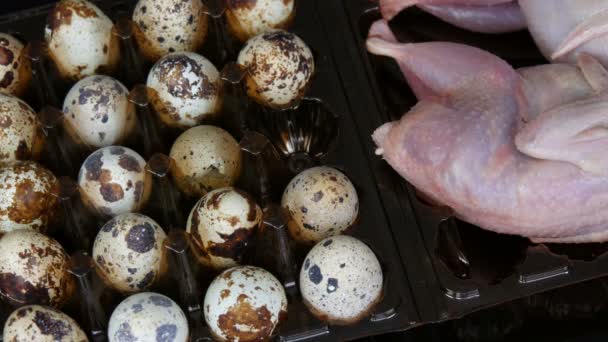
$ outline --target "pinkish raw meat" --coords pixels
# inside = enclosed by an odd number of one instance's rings
[[[380,155],[403,177],[433,201],[451,207],[459,218],[495,232],[525,236],[536,242],[574,243],[608,241],[608,157],[605,151],[608,141],[608,97],[604,92],[608,80],[605,69],[591,56],[582,55],[577,65],[555,64],[515,70],[500,58],[476,48],[452,43],[435,42],[411,44],[400,44],[392,37],[385,21],[378,21],[372,28],[366,45],[371,53],[392,57],[396,60],[420,101],[398,121],[386,123],[372,134]]]

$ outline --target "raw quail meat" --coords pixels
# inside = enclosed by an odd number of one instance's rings
[[[403,177],[433,201],[450,207],[460,219],[492,231],[529,237],[533,242],[575,243],[608,241],[608,111],[608,78],[606,70],[593,58],[585,54],[579,56],[577,65],[560,64],[544,65],[515,70],[503,60],[489,53],[470,46],[444,42],[401,44],[392,35],[385,20],[381,20],[372,25],[366,46],[371,53],[395,58],[419,102],[399,120],[382,125],[373,134],[378,153]]]

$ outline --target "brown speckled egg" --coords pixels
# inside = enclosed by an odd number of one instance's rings
[[[207,290],[204,301],[204,312],[205,320],[214,339],[221,341],[266,341],[270,338],[277,325],[287,317],[287,299],[283,286],[272,274],[261,268],[250,266],[238,266],[225,271],[214,279]]]
[[[127,213],[116,216],[103,226],[96,237],[93,248],[93,257],[99,273],[110,286],[122,292],[137,292],[148,288],[160,276],[162,269],[165,265],[163,245],[166,235],[160,226],[153,220],[147,216],[136,213]]]
[[[361,241],[349,236],[340,235],[328,238],[319,242],[308,254],[301,269],[299,283],[304,303],[315,316],[324,321],[339,325],[346,325],[355,323],[365,317],[382,298],[383,275],[380,263],[371,249]]]
[[[167,55],[158,61],[151,69],[147,79],[149,94],[154,108],[164,123],[173,127],[188,128],[196,125],[214,116],[221,106],[219,73],[213,64],[204,57],[192,52],[182,52]]]
[[[98,7],[86,0],[60,0],[49,14],[45,31],[45,38],[50,56],[63,77],[71,79],[79,79],[94,74],[112,71],[118,62],[119,54],[119,44],[117,38],[112,33],[113,23]]]
[[[31,78],[31,69],[30,64],[24,54],[24,46],[20,41],[10,35],[4,33],[0,33],[0,92],[17,96],[21,96],[26,89]]]
[[[58,204],[57,196],[59,189],[59,182],[51,172],[35,162],[21,161],[0,169],[0,234],[19,229],[30,229],[45,233],[47,226],[57,216]]]
[[[4,165],[17,160],[24,160],[37,159],[42,151],[44,139],[37,116],[33,109],[23,101],[13,96],[4,94],[0,94],[0,165]]]
[[[282,198],[282,206],[289,211],[291,219],[288,225],[290,235],[297,241],[307,243],[315,243],[327,237],[339,234],[352,226],[358,217],[359,207],[358,195],[352,183],[346,175],[336,169],[322,166],[308,169],[302,172],[292,179],[284,191]]]
[[[246,80],[246,86],[248,95],[260,104],[277,109],[284,109],[295,105],[305,94],[315,69],[313,54],[304,41],[294,34],[283,30],[274,30],[251,38],[241,50],[238,57],[238,63],[248,69]]]
[[[288,27],[292,20],[295,14],[295,0],[259,0],[255,1],[247,0],[230,0],[226,1],[227,7],[226,16],[228,27],[235,36],[243,42],[254,36],[272,29],[284,29]]]
[[[175,183],[182,192],[190,196],[202,196],[214,189],[233,185],[239,177],[241,168],[241,153],[237,141],[226,131],[218,127],[206,125],[202,125],[187,130],[178,137],[171,148],[170,156],[174,161],[172,172]]]
[[[34,304],[48,305],[58,307],[64,304],[72,294],[74,289],[74,280],[68,270],[69,266],[69,257],[58,242],[33,230],[22,229],[7,233],[0,238],[0,290],[0,294],[13,305]]]
[[[10,315],[5,323],[3,333],[3,340],[19,342],[24,341],[53,342],[88,342],[88,338],[79,326],[75,320],[62,312],[51,307],[38,305],[29,305],[17,309]]]
[[[187,229],[194,239],[195,245],[200,253],[200,259],[203,264],[218,269],[224,269],[238,265],[240,260],[262,219],[262,211],[249,195],[239,190],[232,188],[221,188],[212,191],[203,196],[191,211],[188,218]]]
[[[87,157],[80,170],[78,180],[81,196],[85,204],[94,211],[103,216],[114,216],[124,213],[138,211],[143,207],[149,198],[152,182],[150,174],[145,170],[146,162],[138,153],[128,148],[119,146],[109,146],[97,150]]]
[[[117,80],[107,76],[96,75],[84,78],[75,84],[68,93],[64,101],[63,110],[65,117],[65,128],[75,141],[90,147],[96,148],[118,144],[124,140],[134,129],[136,122],[135,108],[128,98],[129,93],[126,87]]]
[[[139,0],[133,13],[133,20],[137,25],[135,36],[142,52],[149,60],[156,60],[169,53],[187,51],[197,51],[203,46],[208,30],[208,19],[204,11],[204,3],[200,0]]]

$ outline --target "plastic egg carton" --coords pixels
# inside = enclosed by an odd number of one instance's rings
[[[296,16],[289,30],[303,39],[314,52],[316,69],[311,86],[298,106],[282,111],[268,110],[248,99],[243,89],[245,71],[234,62],[242,44],[232,38],[226,28],[222,1],[207,1],[210,32],[200,54],[212,61],[221,74],[224,102],[222,113],[210,123],[224,128],[238,140],[243,160],[243,172],[236,185],[254,196],[263,210],[263,222],[242,263],[262,267],[273,273],[285,288],[289,302],[287,319],[278,326],[274,338],[284,341],[319,340],[347,340],[405,329],[421,323],[410,286],[420,286],[408,280],[397,245],[389,212],[400,209],[386,205],[381,192],[390,191],[374,171],[376,161],[371,159],[369,152],[370,133],[355,119],[368,114],[348,101],[347,96],[353,87],[367,88],[364,83],[357,85],[343,79],[338,72],[346,57],[336,53],[332,40],[338,31],[326,6],[341,6],[341,1],[297,0]],[[355,185],[359,198],[359,219],[348,233],[367,244],[380,260],[384,276],[383,298],[366,318],[351,326],[335,326],[319,320],[309,313],[301,298],[298,282],[300,269],[310,246],[297,245],[287,234],[288,217],[279,205],[285,185],[299,172],[314,165],[328,165],[343,171]],[[81,165],[92,149],[74,144],[63,129],[61,106],[64,98],[73,83],[60,78],[42,43],[45,19],[52,5],[0,17],[0,31],[15,35],[27,44],[27,56],[33,69],[33,80],[24,98],[39,114],[47,143],[41,162],[60,178],[61,188],[57,196],[60,202],[60,221],[49,234],[57,239],[71,255],[71,273],[76,279],[78,294],[62,310],[74,317],[93,341],[106,341],[108,319],[113,310],[126,296],[108,288],[96,273],[90,253],[95,234],[105,222],[84,207],[75,180]],[[167,233],[168,272],[149,290],[167,295],[179,304],[188,317],[192,341],[212,340],[212,336],[204,323],[202,301],[209,283],[219,273],[205,268],[197,262],[189,243],[190,236],[185,232],[186,218],[198,198],[191,199],[181,195],[171,178],[172,161],[168,154],[172,143],[181,131],[161,126],[148,97],[145,82],[151,64],[142,58],[135,43],[130,17],[135,1],[110,0],[94,2],[115,22],[114,32],[120,43],[121,56],[118,70],[112,75],[130,89],[129,100],[136,107],[139,128],[123,145],[135,150],[146,159],[146,170],[153,178],[151,199],[141,211],[159,223]],[[3,302],[1,325],[12,309]]]

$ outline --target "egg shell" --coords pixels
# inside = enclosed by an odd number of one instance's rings
[[[0,165],[5,165],[13,162],[17,160],[24,160],[37,159],[42,151],[44,140],[39,121],[36,114],[32,108],[23,101],[16,97],[0,93]]]
[[[15,310],[11,314],[4,325],[3,336],[4,341],[18,342],[25,341],[52,342],[88,342],[88,338],[79,326],[76,321],[64,313],[53,308],[39,305],[28,305]]]
[[[114,216],[124,213],[138,211],[143,207],[149,198],[152,182],[151,175],[145,170],[146,162],[138,153],[128,148],[120,146],[107,146],[99,149],[91,154],[84,162],[79,172],[78,181],[81,197],[84,203],[94,211],[103,216]]]
[[[135,31],[135,37],[141,50],[147,59],[154,61],[169,53],[187,51],[196,51],[201,48],[207,35],[208,27],[208,16],[204,14],[205,6],[201,0],[139,0],[133,12],[133,20],[137,25]]]
[[[107,76],[95,75],[86,77],[75,84],[68,93],[64,101],[63,110],[66,130],[75,141],[88,147],[97,148],[121,143],[133,130],[136,124],[135,106],[128,100],[129,90],[117,80]]]
[[[202,125],[188,129],[177,138],[170,151],[170,156],[173,160],[172,175],[176,184],[181,191],[189,196],[202,196],[214,189],[233,185],[239,177],[241,169],[241,152],[237,141],[226,131],[218,127],[206,125]]]
[[[383,276],[380,264],[372,250],[366,245],[353,237],[341,235],[328,238],[321,241],[311,249],[304,261],[300,274],[300,288],[304,303],[315,316],[320,319],[336,325],[346,325],[355,323],[367,316],[376,304],[381,300],[383,292]]]
[[[75,284],[72,275],[68,272],[69,264],[69,257],[58,242],[40,233],[31,230],[21,229],[4,234],[0,239],[0,285],[0,294],[13,305],[33,304],[48,305],[55,307],[60,307],[68,300],[73,293]]]
[[[18,40],[10,35],[4,33],[0,33],[0,92],[17,96],[21,96],[27,88],[31,77],[31,66],[25,55],[24,45]]]
[[[262,210],[249,195],[237,189],[231,188],[221,188],[212,191],[203,196],[192,209],[188,218],[187,230],[192,236],[200,256],[200,260],[203,264],[216,269],[226,269],[237,265],[254,235],[262,219]]]
[[[188,128],[199,124],[213,117],[221,106],[219,73],[213,64],[203,56],[190,52],[180,52],[167,55],[161,59],[152,67],[147,78],[148,94],[154,108],[163,122],[171,127]]]
[[[99,274],[110,286],[122,292],[136,292],[149,288],[162,274],[166,265],[164,258],[164,243],[166,235],[162,228],[153,220],[145,215],[134,213],[125,213],[115,217],[106,223],[100,230],[94,242],[93,251],[93,257]]]
[[[226,19],[230,30],[240,41],[245,41],[250,38],[264,32],[274,29],[286,29],[291,23],[295,15],[295,0],[229,0],[225,2],[227,6]]]
[[[251,266],[238,266],[225,271],[215,278],[207,290],[204,301],[204,314],[206,323],[215,339],[221,341],[264,341],[269,339],[277,325],[287,318],[287,300],[285,292],[280,282],[270,273],[260,268]]]
[[[151,341],[187,342],[189,334],[188,323],[185,314],[177,304],[169,298],[161,294],[150,292],[144,292],[132,295],[121,302],[115,309],[110,318],[108,326],[108,338],[110,342]]]
[[[43,233],[47,231],[47,226],[56,218],[58,207],[59,182],[51,172],[35,162],[21,161],[0,169],[0,234],[19,229],[32,229]]]
[[[248,69],[246,84],[247,94],[257,102],[274,109],[283,109],[292,107],[303,97],[308,87],[315,69],[315,65],[312,52],[303,40],[294,34],[283,30],[273,30],[256,36],[247,41],[238,56],[238,63]]]
[[[292,179],[284,191],[281,202],[283,207],[289,211],[291,218],[288,224],[289,233],[294,240],[305,243],[315,243],[325,238],[342,233],[353,225],[358,217],[359,207],[358,195],[351,181],[341,172],[333,168],[322,166],[308,169],[302,172]]]
[[[89,75],[107,72],[111,72],[117,64],[119,57],[119,45],[118,38],[112,34],[113,23],[98,7],[86,0],[60,0],[49,14],[45,31],[45,39],[48,46],[49,54],[63,77],[71,79],[80,79]]]

